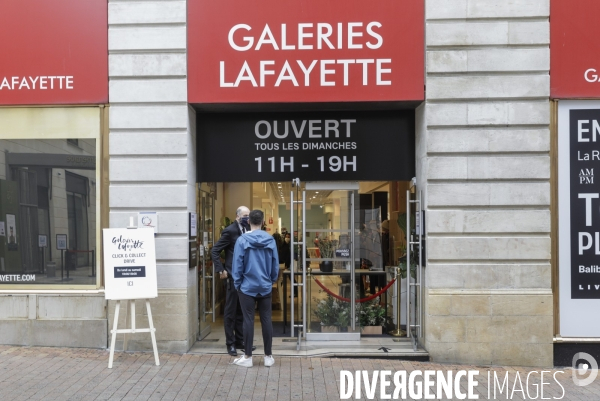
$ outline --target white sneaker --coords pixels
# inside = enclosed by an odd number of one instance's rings
[[[275,361],[274,360],[273,356],[265,356],[264,359],[264,363],[265,367],[269,367],[273,366]]]
[[[246,367],[252,367],[253,365],[252,361],[252,357],[248,358],[245,357],[245,355],[241,356],[241,357],[234,360],[233,363],[239,366]]]

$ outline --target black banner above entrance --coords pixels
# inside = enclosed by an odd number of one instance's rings
[[[286,181],[297,177],[304,181],[369,180],[410,180],[415,173],[414,111],[404,111],[275,113],[197,114],[197,182],[251,182]]]

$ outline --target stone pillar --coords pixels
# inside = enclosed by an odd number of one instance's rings
[[[549,0],[496,1],[474,0],[426,0],[426,103],[417,110],[417,147],[419,187],[424,190],[428,239],[426,276],[425,345],[434,360],[475,364],[552,366],[553,319],[550,260],[549,57]]]
[[[130,215],[136,216],[138,211],[158,211],[158,231],[156,243],[159,297],[151,303],[159,350],[186,352],[193,344],[198,330],[196,292],[196,269],[188,269],[188,212],[195,211],[195,114],[187,103],[186,28],[186,1],[162,1],[140,2],[109,1],[109,42],[110,152],[110,227],[127,227]],[[131,349],[141,349],[150,347],[149,335],[140,335],[130,345]],[[145,324],[145,309],[139,306],[140,319],[139,326]],[[113,302],[109,304],[109,324],[112,324]]]

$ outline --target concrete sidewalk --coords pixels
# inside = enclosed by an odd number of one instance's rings
[[[0,401],[25,400],[214,400],[340,400],[340,371],[375,370],[405,371],[424,370],[479,370],[478,380],[480,384],[476,389],[480,399],[487,399],[488,373],[504,377],[508,372],[509,386],[512,390],[518,372],[525,387],[527,373],[541,369],[527,368],[497,367],[492,368],[380,359],[298,358],[288,357],[277,358],[274,366],[270,368],[263,367],[262,357],[254,357],[254,368],[244,368],[229,364],[234,358],[223,355],[160,354],[160,366],[155,366],[152,353],[116,353],[113,369],[107,369],[108,350],[0,346]],[[600,378],[588,386],[580,387],[574,385],[569,368],[562,373],[556,373],[556,377],[565,390],[563,400],[600,400]],[[544,398],[560,398],[563,392],[551,375],[560,369],[553,369],[545,378]],[[540,385],[539,375],[533,374],[528,387],[531,395],[525,399],[541,399],[540,394],[533,398],[536,384]],[[523,399],[518,389],[512,399]],[[506,399],[506,388],[502,395],[498,394],[496,399]],[[380,396],[378,386],[375,400]],[[361,399],[366,399],[364,392]]]

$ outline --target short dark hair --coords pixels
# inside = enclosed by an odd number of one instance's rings
[[[252,210],[249,215],[249,220],[251,225],[257,226],[262,224],[264,220],[264,215],[262,211],[260,210]]]

